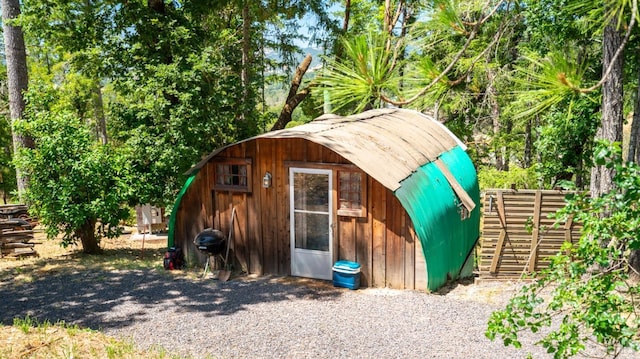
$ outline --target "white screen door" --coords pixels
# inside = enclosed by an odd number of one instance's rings
[[[332,219],[331,209],[333,208],[331,192],[332,188],[332,171],[328,170],[301,168],[290,168],[290,173],[291,243],[291,267],[292,275],[297,276],[324,279],[332,279],[332,235],[331,231]]]

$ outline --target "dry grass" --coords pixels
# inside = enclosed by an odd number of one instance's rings
[[[147,352],[135,350],[133,343],[112,338],[99,332],[67,325],[60,323],[53,325],[49,323],[35,323],[28,318],[22,320],[16,320],[13,327],[0,327],[0,358],[41,358],[45,359],[54,358],[171,358],[170,354],[160,348]]]
[[[15,282],[29,283],[34,277],[62,271],[78,271],[86,269],[102,269],[106,270],[121,269],[143,269],[160,268],[162,264],[162,259],[166,250],[166,239],[146,239],[143,244],[141,240],[134,240],[131,235],[124,235],[115,239],[105,239],[101,240],[102,255],[85,255],[79,246],[61,247],[58,240],[47,240],[43,233],[37,233],[34,242],[38,243],[35,248],[39,255],[38,257],[26,257],[21,259],[5,258],[0,258],[0,282],[10,277],[14,277]]]
[[[34,242],[42,242],[35,247],[40,257],[28,257],[21,259],[0,258],[0,292],[2,285],[27,285],[36,278],[53,273],[82,271],[88,269],[149,269],[162,267],[162,259],[166,250],[166,239],[146,239],[143,244],[141,240],[135,240],[128,234],[115,239],[104,240],[100,243],[105,252],[100,255],[87,255],[82,253],[80,248],[76,246],[64,248],[59,245],[59,241],[46,239],[42,233],[37,233]],[[38,323],[29,318],[15,318],[13,326],[0,326],[0,358],[141,358],[170,358],[175,357],[161,348],[143,352],[136,350],[133,343],[116,339],[99,332],[67,325],[63,323]]]

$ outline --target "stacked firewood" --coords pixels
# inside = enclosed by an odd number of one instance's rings
[[[0,257],[11,257],[34,256],[38,255],[34,248],[35,243],[32,243],[34,236],[32,225],[28,222],[22,219],[16,218],[11,219],[0,219]]]

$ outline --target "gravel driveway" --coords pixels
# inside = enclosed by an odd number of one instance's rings
[[[180,275],[159,271],[88,271],[54,274],[27,284],[15,285],[10,282],[0,282],[0,321],[10,326],[14,317],[30,316],[55,322],[60,320],[103,331],[108,334],[133,340],[141,348],[159,345],[174,353],[199,358],[490,358],[524,358],[530,350],[535,358],[548,357],[541,348],[533,347],[531,338],[524,338],[525,349],[519,350],[486,339],[484,333],[489,314],[509,297],[508,290],[470,284],[453,287],[446,293],[436,294],[384,289],[363,289],[354,291],[333,287],[327,282],[265,277],[236,279],[223,283],[211,279],[190,280]]]

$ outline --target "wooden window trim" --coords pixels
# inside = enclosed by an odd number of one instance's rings
[[[214,181],[213,185],[213,189],[217,191],[239,192],[246,193],[251,193],[252,189],[252,180],[253,176],[252,169],[252,158],[218,158],[213,161],[213,170],[214,174],[213,177]],[[246,166],[246,186],[236,185],[222,185],[218,184],[217,164],[227,165],[242,165]]]
[[[345,217],[367,217],[367,196],[366,198],[367,190],[367,184],[366,173],[358,169],[339,169],[334,172],[336,177],[336,186],[337,190],[338,200],[336,205],[339,206],[340,204],[340,192],[341,188],[340,173],[343,172],[355,172],[360,173],[360,208],[337,209],[337,215]]]
[[[295,161],[284,161],[285,167],[290,168],[288,167],[304,168],[325,169],[329,169],[334,170],[334,176],[336,170],[355,171],[362,172],[358,167],[352,164],[328,163],[313,162]]]

